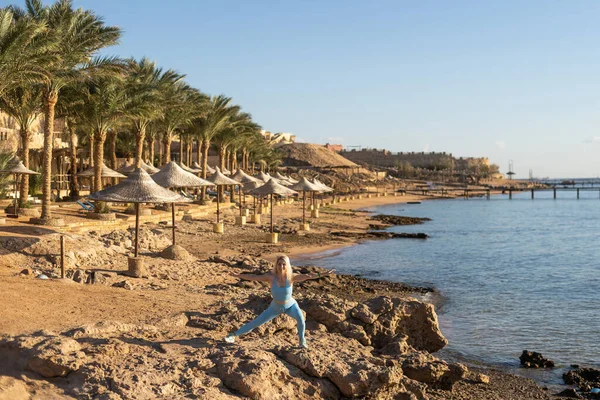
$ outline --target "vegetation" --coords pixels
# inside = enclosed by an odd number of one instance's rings
[[[223,95],[211,96],[191,87],[184,81],[185,75],[171,69],[163,69],[146,57],[140,60],[98,56],[98,51],[119,43],[122,29],[107,24],[94,11],[74,8],[71,0],[58,0],[46,6],[41,0],[25,0],[24,8],[13,6],[0,8],[0,109],[13,117],[20,129],[20,154],[25,166],[29,165],[29,146],[32,124],[43,114],[44,138],[41,184],[42,196],[42,221],[52,218],[50,209],[55,116],[61,119],[70,149],[70,197],[77,197],[80,192],[76,173],[81,162],[77,150],[85,149],[94,168],[93,190],[102,190],[101,170],[106,159],[111,167],[116,168],[117,153],[128,158],[139,168],[142,161],[161,165],[171,160],[171,143],[178,137],[180,142],[179,161],[191,162],[191,151],[195,142],[198,150],[197,161],[205,168],[202,176],[206,177],[209,148],[214,148],[219,153],[219,167],[230,169],[240,167],[251,171],[256,164],[268,169],[279,164],[282,155],[269,147],[260,134],[260,126],[230,98]],[[28,194],[30,177],[23,177],[22,192]],[[159,149],[157,156],[154,150],[156,145]]]

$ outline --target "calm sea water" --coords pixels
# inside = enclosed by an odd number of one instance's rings
[[[398,232],[425,232],[431,236],[426,240],[401,239],[369,242],[319,256],[318,265],[337,268],[338,272],[360,274],[366,277],[405,282],[409,284],[435,286],[447,300],[438,311],[442,331],[451,344],[442,351],[474,361],[507,367],[545,383],[555,384],[560,381],[561,368],[576,364],[600,367],[600,203],[597,192],[582,192],[580,201],[574,192],[559,192],[557,201],[552,199],[552,193],[536,193],[536,199],[532,201],[529,193],[514,195],[512,201],[506,196],[496,196],[489,200],[482,199],[431,201],[416,205],[391,205],[369,209],[379,213],[433,218],[422,225],[390,228]],[[528,371],[518,368],[520,352],[525,349],[540,352],[557,363],[559,368],[554,371]]]

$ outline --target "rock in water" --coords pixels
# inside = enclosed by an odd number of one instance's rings
[[[160,254],[161,257],[173,260],[182,261],[186,261],[191,259],[192,257],[188,251],[182,247],[178,245],[172,245],[163,250]]]
[[[576,385],[584,392],[590,392],[594,388],[600,387],[600,370],[592,368],[577,368],[577,369],[569,371],[563,374],[563,379],[567,384]]]
[[[543,357],[541,353],[526,351],[528,350],[524,350],[520,358],[521,365],[526,368],[554,368],[554,362],[550,360]]]

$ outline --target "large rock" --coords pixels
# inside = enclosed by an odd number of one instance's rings
[[[226,386],[245,396],[255,399],[311,399],[315,398],[336,399],[340,398],[339,391],[328,381],[324,379],[316,379],[308,377],[292,367],[287,366],[272,353],[257,349],[237,348],[233,350],[225,350],[214,355],[213,359],[217,368],[217,374]]]
[[[79,369],[87,361],[87,356],[81,350],[80,344],[75,340],[68,338],[58,336],[54,337],[50,337],[42,341],[29,350],[29,355],[28,368],[47,378],[59,377],[63,377]]]
[[[429,354],[420,352],[413,354],[406,358],[402,364],[402,369],[405,375],[409,378],[426,384],[432,387],[448,390],[452,389],[453,384],[464,378],[469,370],[463,365],[459,363],[451,364],[435,358]]]
[[[300,302],[301,307],[306,313],[308,317],[326,326],[330,329],[335,329],[339,323],[344,321],[347,319],[349,310],[356,306],[356,303],[348,301],[329,295],[325,295],[321,296],[315,296],[306,298]]]
[[[541,353],[524,350],[520,357],[520,362],[522,367],[529,368],[553,368],[555,364],[550,360],[543,357]]]
[[[345,397],[354,397],[365,396],[384,386],[395,385],[401,382],[403,375],[401,368],[396,365],[387,366],[384,360],[371,356],[372,348],[363,346],[353,340],[336,335],[317,333],[310,337],[309,350],[284,347],[278,347],[274,350],[279,356],[302,370],[309,375],[321,378],[326,378],[333,382]]]

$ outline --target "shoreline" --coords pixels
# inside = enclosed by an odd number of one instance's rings
[[[189,335],[199,335],[221,351],[220,338],[234,321],[251,319],[256,309],[247,305],[265,301],[261,286],[235,281],[228,273],[264,271],[270,268],[265,262],[282,253],[297,256],[339,251],[346,247],[361,244],[362,240],[332,236],[331,229],[347,229],[359,233],[368,230],[370,213],[354,210],[366,207],[426,200],[422,198],[389,196],[345,203],[322,209],[322,218],[314,222],[314,230],[304,233],[284,235],[280,245],[261,244],[262,232],[254,227],[235,227],[230,225],[236,210],[226,209],[223,215],[227,223],[225,235],[216,235],[211,232],[212,218],[183,221],[178,225],[180,245],[190,250],[192,259],[173,261],[158,258],[158,249],[164,248],[170,241],[169,233],[149,226],[144,228],[141,242],[146,250],[142,253],[150,274],[149,278],[139,280],[121,277],[110,272],[122,267],[123,254],[128,252],[121,246],[131,232],[120,232],[74,235],[80,251],[96,252],[84,259],[77,255],[74,260],[69,256],[70,268],[86,265],[84,275],[92,276],[91,271],[100,267],[106,272],[107,285],[64,283],[59,280],[41,281],[17,274],[14,265],[31,264],[28,268],[52,271],[52,266],[39,254],[51,249],[52,235],[30,243],[12,255],[13,263],[0,268],[0,288],[16,310],[4,310],[0,324],[0,335],[26,335],[41,328],[55,332],[64,332],[80,325],[96,340],[115,340],[119,337],[95,325],[99,321],[121,321],[119,326],[131,326],[129,333],[134,341],[163,342],[171,338],[187,343]],[[415,294],[415,288],[403,284],[341,275],[333,279],[299,285],[298,298],[310,318],[317,318],[317,322],[310,322],[310,337],[318,355],[321,342],[328,347],[334,346],[337,353],[352,343],[336,344],[345,337],[326,331],[334,329],[330,320],[319,320],[319,315],[335,315],[329,311],[310,308],[310,298],[323,296],[334,301],[331,306],[342,300],[353,304],[372,301],[376,296],[391,296],[401,303]],[[531,395],[543,391],[526,378],[496,375],[492,372],[493,382],[484,387],[469,381],[456,381],[457,392],[465,394],[465,399],[489,399],[489,393],[510,393],[515,389],[506,383],[518,381]],[[298,204],[286,204],[276,208],[277,225],[283,230],[292,228],[298,222]],[[277,335],[261,336],[267,351],[272,346],[280,346],[293,340],[295,326],[289,326]],[[445,399],[445,392],[429,387],[430,400]],[[247,351],[262,344],[251,341],[240,341],[240,351]],[[158,340],[138,330],[144,325],[159,333]],[[173,328],[166,329],[163,320],[171,320],[180,314],[183,322],[168,322]],[[235,308],[244,313],[228,319],[220,318],[236,312]],[[453,363],[445,363],[449,369],[463,368]],[[346,360],[351,365],[356,362],[354,355]],[[123,356],[119,353],[112,357],[113,362]],[[92,246],[99,239],[103,247]],[[90,351],[98,351],[92,341]],[[359,354],[365,350],[361,347],[354,350]],[[473,389],[481,395],[470,395]],[[323,332],[322,322],[329,327]],[[233,309],[229,303],[237,304]],[[219,374],[218,378],[228,380]]]

